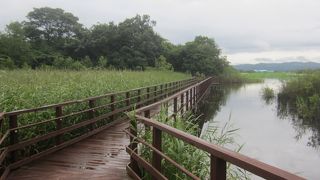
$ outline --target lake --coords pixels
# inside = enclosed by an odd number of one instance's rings
[[[235,139],[238,144],[245,144],[241,152],[243,154],[261,161],[288,171],[309,179],[320,179],[320,160],[319,139],[317,127],[312,127],[304,125],[303,121],[293,115],[282,113],[278,108],[278,104],[276,100],[267,102],[261,97],[263,87],[269,87],[273,89],[277,92],[281,86],[281,81],[274,79],[267,79],[264,83],[260,83],[228,86],[216,86],[212,87],[204,103],[199,110],[203,113],[202,120],[203,130],[212,123],[222,128],[228,122],[235,128],[240,128],[236,133]],[[226,147],[231,149],[234,147]],[[256,179],[253,175],[252,179]]]

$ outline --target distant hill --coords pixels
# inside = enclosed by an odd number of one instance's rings
[[[320,69],[320,63],[310,62],[287,62],[283,63],[268,63],[250,64],[244,64],[234,65],[233,67],[238,70],[245,71],[294,71],[298,70],[315,69]]]

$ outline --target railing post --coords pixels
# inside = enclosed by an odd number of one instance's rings
[[[18,143],[18,137],[17,130],[11,130],[10,133],[10,145],[14,145],[14,144]],[[11,129],[16,128],[18,124],[17,123],[17,115],[13,115],[9,116],[9,128]],[[11,155],[11,162],[15,162],[17,159],[17,151],[12,151],[10,157]]]
[[[110,105],[111,109],[111,112],[114,112],[115,110],[115,106],[114,101],[115,103],[115,96],[113,93],[110,97],[111,107]],[[114,121],[114,119],[115,115],[113,113],[110,117],[110,120],[113,121]]]
[[[176,121],[177,115],[177,109],[178,109],[177,105],[178,107],[177,98],[176,96],[174,99],[174,103],[173,106],[174,104],[173,109],[174,115],[173,116]]]
[[[190,108],[192,111],[193,106],[192,101],[192,89],[190,89],[190,99],[189,97],[190,103]]]
[[[161,97],[162,100],[164,96],[163,93],[163,85],[161,83],[160,87],[161,91],[160,89]]]
[[[215,157],[211,154],[210,158],[211,160],[210,175],[210,179],[213,180],[226,180],[226,161],[225,161],[222,159]]]
[[[196,108],[197,105],[197,101],[196,100],[197,96],[196,87],[194,87],[193,90],[193,103]]]
[[[130,106],[130,92],[128,92],[130,91],[126,92],[126,106]]]
[[[150,97],[150,88],[148,86],[147,91],[147,99],[151,98]],[[149,102],[149,101],[148,100],[148,102]]]
[[[168,84],[167,82],[164,86],[164,92],[165,92],[164,96],[165,98],[168,97]]]
[[[91,109],[95,107],[96,100],[89,100],[89,108]],[[91,119],[95,117],[95,110],[91,110],[87,113],[89,113],[89,118]],[[96,123],[90,125],[90,129],[93,130],[95,126]]]
[[[184,110],[184,93],[182,93],[180,98],[182,99],[180,101],[181,105],[181,116],[183,114]]]
[[[135,173],[139,176],[141,176],[141,173],[137,162],[131,155],[130,157],[130,166]],[[131,151],[132,149],[135,153],[139,153],[138,152],[137,146],[138,146],[137,142],[135,142],[134,138],[130,136],[130,146],[129,144]],[[132,127],[130,128],[130,132],[133,136],[137,137],[137,130],[136,128],[138,127]]]
[[[136,92],[138,92],[137,103],[140,103],[141,101],[141,89],[137,89],[139,90]],[[138,108],[142,106],[142,104],[138,104],[137,107]]]
[[[157,150],[162,151],[161,148],[162,144],[162,140],[161,135],[162,134],[161,130],[157,129],[158,128],[153,127],[152,133],[153,131],[153,137],[152,146],[156,148]],[[161,162],[162,158],[159,154],[154,151],[153,150],[152,157],[152,163],[153,167],[159,171],[160,173],[161,171]],[[152,178],[155,179],[157,178]]]
[[[158,101],[157,100],[156,95],[157,97],[157,91],[156,93],[157,89],[157,86],[155,86],[154,89],[154,102]]]
[[[186,111],[190,110],[189,109],[189,90],[187,90],[186,93]]]
[[[150,118],[150,110],[146,110],[145,112],[144,110],[144,117],[149,118]]]
[[[56,130],[60,130],[62,127],[62,119],[60,118],[63,114],[62,106],[57,106],[55,109],[55,114],[57,119],[55,120],[56,124]],[[61,135],[57,135],[59,136],[56,136],[56,145],[62,144],[61,143]]]
[[[146,110],[145,112],[144,110],[144,117],[149,118],[150,118],[150,110]],[[145,125],[145,129],[146,131],[151,129],[150,128],[148,125],[147,125]]]

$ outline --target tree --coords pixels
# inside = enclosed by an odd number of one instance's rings
[[[74,15],[59,8],[54,8],[44,7],[42,8],[34,8],[34,10],[28,13],[27,18],[29,20],[24,22],[24,29],[26,33],[26,37],[30,40],[32,44],[35,48],[40,50],[45,53],[50,54],[54,51],[58,51],[63,54],[65,54],[65,48],[79,37],[83,29],[82,26],[78,21],[78,18],[74,16]]]
[[[148,15],[139,16],[141,15],[136,15],[135,17],[127,19],[118,25],[119,37],[118,39],[122,47],[130,48],[134,51],[133,55],[139,55],[139,57],[135,59],[140,61],[136,64],[138,64],[144,68],[146,66],[154,66],[155,62],[155,59],[161,55],[163,50],[161,45],[163,40],[159,35],[154,32],[153,28],[156,24],[156,22],[151,20]],[[132,62],[129,59],[128,62]]]
[[[22,23],[17,22],[13,22],[9,24],[6,27],[5,33],[1,34],[0,32],[0,55],[9,57],[13,62],[16,66],[21,67],[24,63],[30,64],[34,57],[33,51],[31,49],[30,43],[26,41],[25,34]]]
[[[180,59],[181,57],[183,63],[182,64],[181,70],[186,72],[187,71],[192,73],[193,74],[197,73],[195,72],[203,73],[206,75],[217,75],[222,73],[224,69],[228,64],[225,57],[221,56],[221,51],[216,44],[214,40],[207,37],[201,36],[197,36],[194,41],[186,43],[186,44],[182,49],[181,53],[180,54]]]

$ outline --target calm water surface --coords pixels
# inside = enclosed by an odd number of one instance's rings
[[[320,152],[318,143],[311,142],[314,138],[314,134],[311,128],[305,127],[297,120],[291,116],[283,116],[277,112],[277,101],[266,102],[261,96],[261,92],[262,88],[268,86],[278,91],[281,85],[280,80],[273,80],[269,79],[262,83],[252,84],[248,84],[240,86],[215,87],[216,89],[211,92],[203,109],[205,122],[204,128],[210,123],[214,123],[221,127],[229,120],[229,115],[234,128],[240,128],[235,136],[237,143],[245,145],[241,153],[264,162],[300,175],[309,179],[320,179]]]

